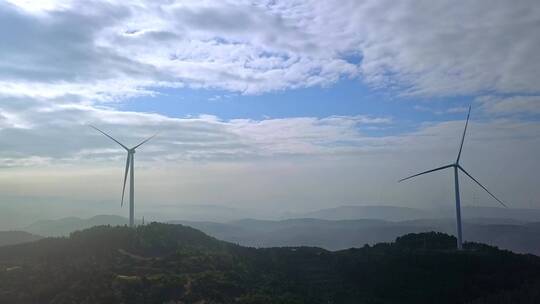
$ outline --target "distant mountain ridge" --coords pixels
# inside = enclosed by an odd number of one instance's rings
[[[402,221],[422,219],[443,218],[453,218],[455,215],[455,209],[451,208],[441,209],[424,209],[386,205],[347,205],[324,209],[303,213],[295,213],[287,214],[287,218],[315,218],[333,220],[364,219],[379,219],[389,221]],[[474,206],[468,206],[462,206],[462,217],[465,219],[479,219],[483,218],[488,219],[509,219],[524,222],[540,222],[540,209],[525,209],[496,207]]]
[[[31,242],[42,239],[44,237],[37,235],[33,234],[23,231],[0,231],[0,246],[14,245],[19,244],[30,242]]]
[[[436,231],[455,234],[455,221],[451,214],[448,218],[436,217],[394,221],[380,219],[367,218],[340,220],[334,220],[315,218],[301,218],[278,220],[263,220],[251,219],[235,220],[223,223],[207,221],[170,221],[170,223],[187,225],[198,229],[216,238],[246,246],[262,247],[285,246],[316,246],[331,250],[337,250],[390,241],[403,234]],[[473,217],[476,213],[480,213],[484,208],[463,209],[471,215],[464,218],[464,240],[480,242],[521,253],[531,253],[540,255],[540,222],[530,222],[514,218],[506,218],[494,217],[508,214],[517,217],[525,210],[514,210],[508,213],[500,208],[488,208],[487,217]],[[70,218],[36,222],[22,230],[42,236],[66,236],[75,231],[100,225],[127,225],[128,219],[118,216],[100,215],[88,219]],[[391,210],[395,216],[402,210],[407,210],[406,218],[412,217],[416,214],[426,214],[416,212],[414,208],[388,207],[376,208],[372,206],[364,207],[351,206],[347,207],[330,209],[312,215],[333,217],[346,209],[352,217],[360,211],[370,210],[371,216],[380,215],[382,210]],[[534,219],[534,212],[530,212],[530,219]],[[334,210],[340,210],[337,214]]]
[[[55,220],[42,220],[34,223],[26,227],[22,228],[22,230],[32,233],[49,237],[66,236],[75,231],[102,225],[109,225],[120,226],[129,224],[129,219],[120,216],[112,215],[99,215],[86,219],[75,217],[68,217]]]
[[[432,217],[433,215],[429,211],[413,208],[393,206],[386,205],[386,206],[365,205],[363,206],[341,206],[333,208],[322,209],[315,211],[305,213],[295,214],[294,218],[313,218],[333,220],[373,219],[379,219],[389,221],[400,221],[424,218]]]
[[[376,220],[347,220],[293,219],[280,221],[256,220],[250,219],[223,223],[176,221],[170,222],[191,226],[217,238],[242,245],[258,247],[291,246],[316,246],[331,250],[338,250],[383,242],[390,242],[402,234],[435,231],[451,234],[455,234],[455,219],[436,219],[395,222]],[[501,224],[483,219],[478,222],[471,220],[464,220],[464,236],[466,240],[484,243],[521,253],[532,253],[540,256],[540,223],[506,224],[514,220],[499,220]]]

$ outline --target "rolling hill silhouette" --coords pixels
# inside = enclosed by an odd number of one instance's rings
[[[407,234],[392,242],[333,252],[315,247],[248,248],[215,239],[198,230],[180,225],[153,223],[135,228],[102,226],[72,233],[69,238],[49,238],[25,244],[0,247],[0,303],[280,303],[486,303],[495,295],[499,300],[507,298],[513,300],[499,303],[533,303],[539,301],[540,257],[517,254],[476,243],[465,243],[466,251],[459,252],[454,250],[456,238],[440,233]]]

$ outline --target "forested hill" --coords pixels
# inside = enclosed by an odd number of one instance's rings
[[[136,228],[100,226],[74,233],[68,238],[49,238],[30,243],[0,248],[0,303],[279,303],[540,303],[540,257],[516,254],[480,244],[467,243],[463,252],[454,251],[455,238],[439,233],[411,234],[398,238],[395,242],[333,252],[313,247],[295,247],[258,249],[243,247],[214,239],[195,229],[180,225],[154,223]]]

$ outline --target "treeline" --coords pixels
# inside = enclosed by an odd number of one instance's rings
[[[100,226],[74,233],[68,238],[50,238],[27,244],[0,248],[0,303],[262,303],[496,303],[534,303],[539,302],[540,258],[530,255],[520,255],[481,244],[467,243],[465,252],[455,251],[455,238],[441,233],[426,233],[405,235],[392,242],[333,252],[318,248],[302,247],[256,249],[239,246],[212,238],[197,230],[184,226],[154,223],[136,228]]]

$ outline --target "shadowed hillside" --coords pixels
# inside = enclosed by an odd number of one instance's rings
[[[393,242],[333,252],[314,247],[290,247],[258,249],[243,247],[214,239],[195,229],[179,225],[153,223],[135,228],[101,226],[74,233],[68,238],[49,238],[30,243],[0,248],[0,303],[280,303],[463,303],[473,301],[484,301],[495,294],[510,296],[518,292],[533,295],[540,278],[540,257],[515,254],[481,244],[467,243],[465,252],[455,252],[455,238],[441,233],[408,234]]]

